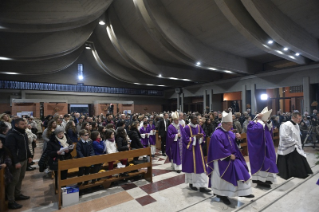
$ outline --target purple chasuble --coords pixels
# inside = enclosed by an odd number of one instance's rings
[[[147,147],[148,146],[148,142],[149,138],[148,139],[147,135],[145,135],[145,138],[141,138],[141,145],[142,143],[143,147]],[[141,134],[149,133],[149,129],[147,126],[145,130],[144,127],[144,125],[141,129],[140,127],[140,134]]]
[[[191,127],[190,125],[186,125],[184,129],[186,134],[187,139],[183,140],[183,156],[182,167],[182,171],[186,173],[193,173],[197,174],[206,173],[207,167],[202,149],[202,145],[206,145],[205,140],[205,134],[203,130],[198,124],[196,128]],[[194,147],[193,142],[195,137],[198,133],[202,133],[204,135],[202,144],[199,144],[199,139],[196,139],[196,144]]]
[[[154,135],[149,135],[149,141],[150,145],[156,145],[156,136]],[[155,131],[155,126],[153,125],[148,125],[148,132],[151,132],[151,130]]]
[[[317,185],[319,185],[319,180],[318,178]]]
[[[247,141],[251,171],[252,176],[259,171],[263,171],[271,173],[278,173],[276,162],[276,155],[274,146],[272,138],[272,130],[269,131],[267,124],[263,130],[263,124],[256,122],[251,121],[247,127]]]
[[[211,138],[209,147],[208,152],[208,157],[207,162],[208,168],[207,173],[210,179],[212,177],[212,173],[214,169],[214,161],[218,161],[219,171],[221,175],[220,177],[224,180],[234,185],[234,186],[238,186],[237,181],[243,181],[245,182],[250,179],[250,176],[248,168],[244,158],[241,153],[235,141],[235,134],[231,131],[225,132],[221,127],[217,127],[213,134]],[[231,154],[235,155],[236,159],[232,161],[230,158]]]
[[[182,154],[183,148],[182,150],[184,139],[186,142],[186,135],[183,127],[179,124],[178,126],[180,129],[181,138],[176,141],[174,141],[175,139],[175,135],[178,134],[178,131],[173,124],[170,124],[167,130],[166,145],[166,153],[169,159],[169,161],[173,160],[173,164],[174,163],[177,165],[181,165],[182,163]]]

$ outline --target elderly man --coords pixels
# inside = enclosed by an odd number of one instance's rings
[[[253,182],[257,183],[260,186],[270,188],[270,184],[276,181],[276,175],[278,171],[276,164],[276,156],[275,149],[272,137],[272,123],[269,119],[272,110],[268,110],[268,106],[262,110],[262,112],[257,115],[254,121],[249,123],[247,129],[247,139],[249,155],[249,159],[250,163]]]
[[[190,188],[193,190],[198,190],[198,187],[200,192],[207,193],[211,191],[205,187],[207,187],[207,177],[206,172],[207,166],[205,162],[204,155],[202,150],[202,146],[205,145],[205,134],[203,130],[198,123],[198,119],[196,115],[191,115],[191,123],[184,128],[186,135],[186,140],[184,140],[183,149],[182,171],[185,172],[185,183],[189,183]]]
[[[183,126],[181,127],[185,127],[185,122],[183,118],[185,118],[182,116],[184,116],[183,112],[179,112],[179,124]]]
[[[79,113],[74,113],[74,123],[77,124],[78,124],[80,115]]]
[[[254,195],[252,195],[251,183],[251,179],[248,168],[244,159],[236,143],[236,139],[240,139],[240,134],[234,134],[231,130],[233,126],[232,113],[223,112],[222,116],[222,121],[221,126],[217,127],[212,136],[209,147],[207,163],[208,165],[208,169],[207,173],[210,178],[210,183],[213,191],[221,200],[224,204],[229,205],[231,204],[228,197],[232,197],[239,196],[249,198],[254,198]]]
[[[280,126],[280,139],[278,149],[278,154],[277,165],[279,172],[279,176],[285,179],[289,179],[291,177],[304,178],[308,177],[308,175],[313,173],[307,161],[306,156],[302,148],[302,144],[300,136],[300,131],[299,124],[302,118],[300,112],[294,112],[292,115],[291,120],[284,123]]]

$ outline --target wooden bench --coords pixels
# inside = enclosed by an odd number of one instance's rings
[[[144,179],[152,183],[152,162],[151,151],[150,147],[146,148],[128,151],[115,153],[111,154],[94,156],[76,159],[65,160],[63,161],[58,160],[58,186],[57,184],[58,192],[58,205],[61,210],[61,206],[62,194],[61,187],[95,179],[102,178],[101,180],[87,185],[83,185],[79,186],[80,190],[95,186],[101,185],[105,188],[109,188],[112,182],[133,177],[139,175],[143,175]],[[123,168],[116,168],[112,170],[107,170],[104,172],[87,175],[85,175],[78,177],[69,178],[62,180],[59,173],[63,170],[68,170],[80,167],[86,167],[91,166],[97,164],[101,164],[126,158],[132,158],[141,156],[148,155],[151,161]],[[129,176],[123,177],[115,177],[105,178],[113,175],[134,171],[135,169],[139,171],[133,173],[129,173]],[[148,170],[140,170],[145,167]]]
[[[276,129],[274,129],[273,132],[273,138],[274,146],[277,147],[279,146],[279,132],[278,128]]]
[[[5,180],[4,176],[5,172],[5,169],[1,169],[0,172],[0,212],[3,212],[7,210],[8,204],[6,200],[5,199]]]

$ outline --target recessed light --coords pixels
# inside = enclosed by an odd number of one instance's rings
[[[14,72],[0,72],[0,74],[6,74],[15,75],[20,73]]]
[[[270,44],[273,44],[273,40],[270,40],[266,43]]]
[[[105,25],[105,22],[101,20],[100,22],[99,20],[99,25]]]
[[[0,55],[0,60],[12,60],[12,58],[5,57],[1,57]]]
[[[174,80],[178,80],[178,78],[172,77],[168,78]]]
[[[134,83],[135,85],[139,85],[139,83]]]
[[[190,79],[181,79],[184,81],[190,81]]]
[[[145,84],[148,86],[153,86],[155,84]]]
[[[226,70],[223,72],[228,73],[232,73],[232,71]]]
[[[286,47],[282,49],[285,51],[288,51],[288,48]]]
[[[91,49],[92,48],[88,46],[84,47],[87,49]]]
[[[159,73],[158,77],[162,77],[161,73],[160,75]]]
[[[212,67],[208,68],[211,70],[218,70],[216,68]]]
[[[296,52],[295,56],[299,56],[301,54],[297,53]]]
[[[78,78],[79,80],[83,80],[83,75],[79,75]]]
[[[297,59],[293,56],[289,56],[290,58],[295,59]]]
[[[201,62],[197,62],[196,65],[199,66],[201,65]]]
[[[284,53],[278,50],[276,50],[277,53],[282,54]]]
[[[157,85],[160,86],[164,87],[166,85]]]

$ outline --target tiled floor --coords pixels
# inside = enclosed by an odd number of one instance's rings
[[[304,180],[296,179],[289,182],[279,178],[277,184],[273,184],[271,190],[260,188],[253,184],[253,193],[255,194],[254,203],[250,199],[240,198],[231,198],[231,206],[226,206],[216,197],[211,194],[205,194],[191,190],[185,182],[185,175],[182,173],[179,174],[171,170],[171,165],[167,158],[158,153],[152,161],[153,165],[153,184],[143,180],[132,179],[129,181],[121,182],[117,185],[107,189],[97,188],[92,188],[90,192],[87,192],[82,195],[79,203],[68,207],[63,207],[61,211],[127,211],[166,211],[164,212],[176,211],[256,211],[273,201],[271,196],[284,199],[288,201],[294,198],[294,191],[301,193],[295,197],[303,199],[308,193],[299,185]],[[43,173],[39,173],[38,169],[27,173],[23,185],[23,194],[31,196],[31,200],[18,202],[23,204],[23,208],[15,211],[41,211],[48,212],[57,210],[57,198],[54,193],[53,184],[53,180]],[[310,212],[319,207],[318,202],[314,198],[319,195],[319,187],[315,185],[318,177],[318,174],[304,184],[311,194],[307,203],[300,206],[308,208]],[[314,166],[316,159],[315,151],[310,147],[305,147],[308,156],[309,165]],[[269,207],[266,211],[284,211],[282,201],[278,202]],[[40,157],[41,143],[36,150],[35,161]],[[290,211],[297,211],[298,205],[294,200],[291,204],[295,205],[295,210],[291,209]],[[248,156],[244,159],[249,163]],[[287,197],[282,197],[288,191]],[[296,189],[289,191],[296,186]]]

